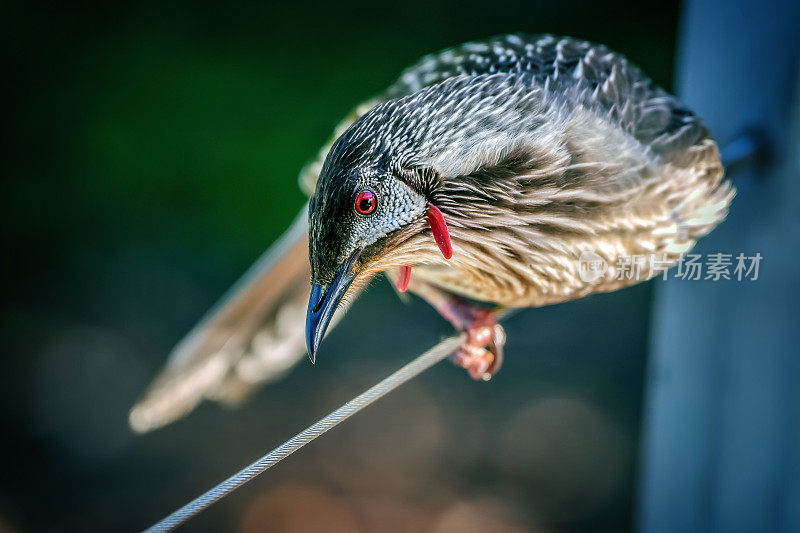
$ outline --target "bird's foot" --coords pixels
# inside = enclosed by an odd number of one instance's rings
[[[495,315],[491,310],[479,309],[469,306],[464,306],[458,310],[459,321],[455,324],[468,334],[464,343],[454,355],[453,360],[456,364],[466,369],[473,379],[487,381],[500,369],[503,358],[503,348],[506,338],[505,332],[501,325],[497,323]]]
[[[478,307],[468,300],[422,280],[411,278],[410,283],[404,282],[401,288],[407,288],[427,301],[459,331],[466,333],[466,339],[461,347],[451,358],[454,363],[466,369],[475,380],[489,380],[501,367],[503,356],[503,348],[506,338],[503,328],[497,321],[495,314],[497,309],[489,309]]]

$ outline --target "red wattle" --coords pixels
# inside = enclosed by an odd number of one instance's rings
[[[410,281],[411,271],[412,268],[411,265],[404,265],[400,267],[399,276],[397,280],[397,290],[400,292],[406,292]]]
[[[449,260],[452,256],[452,246],[449,231],[442,212],[433,204],[428,205],[427,219],[435,241],[443,255],[445,259]]]

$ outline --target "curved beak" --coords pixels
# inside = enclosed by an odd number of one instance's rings
[[[310,359],[314,363],[317,349],[342,299],[355,278],[352,268],[362,249],[357,249],[339,268],[331,285],[325,288],[313,282],[309,302],[306,321],[306,335],[307,347]]]

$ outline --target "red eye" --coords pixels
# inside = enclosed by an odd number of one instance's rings
[[[372,213],[377,206],[377,199],[372,191],[364,190],[357,195],[355,202],[355,209],[359,214],[368,215]]]

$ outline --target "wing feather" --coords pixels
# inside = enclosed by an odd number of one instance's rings
[[[288,230],[260,258],[171,352],[165,366],[130,412],[129,424],[135,431],[143,433],[165,425],[190,413],[204,398],[237,404],[258,386],[279,379],[306,354],[304,330],[306,308],[310,290],[310,266],[308,260],[308,220],[306,204]],[[370,99],[357,107],[337,125],[331,138],[301,171],[298,179],[300,188],[309,197],[313,194],[322,165],[334,140],[363,114],[387,97],[383,96]],[[329,333],[347,309],[345,305],[336,314],[328,329]]]
[[[305,355],[303,317],[310,288],[310,269],[307,252],[307,208],[303,208],[290,228],[261,257],[206,316],[172,351],[165,367],[130,413],[129,420],[131,427],[138,432],[145,432],[166,424],[188,413],[205,397],[235,402],[256,383],[277,379]],[[269,338],[269,347],[263,344]]]
[[[306,354],[304,331],[305,315],[310,288],[310,266],[308,260],[308,220],[306,204],[288,230],[260,258],[172,351],[164,368],[129,413],[129,424],[137,432],[146,432],[167,424],[189,413],[205,398],[236,404],[256,387],[280,378]],[[299,177],[300,188],[309,196],[313,194],[322,164],[334,140],[361,115],[383,100],[377,96],[358,106],[335,128],[333,136],[301,171]],[[341,308],[328,328],[329,333],[347,309]]]

